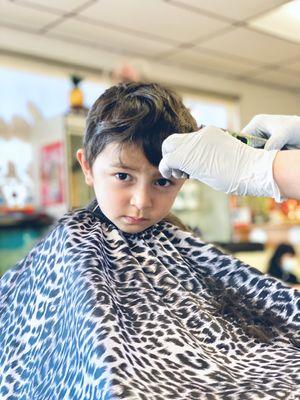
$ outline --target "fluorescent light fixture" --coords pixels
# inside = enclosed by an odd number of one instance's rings
[[[249,21],[249,26],[272,34],[292,41],[300,43],[300,0],[295,0],[287,3],[265,14],[254,19]]]

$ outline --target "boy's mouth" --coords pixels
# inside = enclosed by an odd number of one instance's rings
[[[132,224],[138,224],[143,222],[147,220],[148,219],[142,218],[138,218],[127,216],[125,216],[124,219],[125,219],[127,223]]]

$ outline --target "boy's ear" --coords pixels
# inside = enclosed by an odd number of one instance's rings
[[[89,165],[89,164],[85,158],[84,151],[83,149],[78,149],[76,155],[77,159],[81,166],[83,172],[85,176],[85,181],[87,185],[92,186],[93,184],[93,178],[92,171]]]

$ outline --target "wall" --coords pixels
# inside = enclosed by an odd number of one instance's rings
[[[279,89],[273,89],[241,81],[221,78],[222,77],[204,74],[160,64],[159,68],[153,64],[152,68],[148,68],[151,72],[151,79],[165,82],[173,85],[189,87],[194,91],[198,90],[207,91],[207,95],[210,91],[214,98],[218,92],[224,99],[232,97],[232,100],[239,96],[240,121],[242,127],[255,115],[261,113],[284,114],[293,114],[300,115],[300,92],[299,94]]]
[[[171,64],[165,64],[139,59],[133,59],[132,63],[141,69],[143,76],[148,80],[154,80],[178,87],[184,91],[198,92],[202,92],[207,95],[215,98],[221,96],[225,99],[235,99],[239,98],[240,120],[241,126],[245,125],[254,115],[261,113],[286,114],[299,114],[300,93],[296,94],[290,91],[280,90],[248,83],[241,80],[226,79],[220,76],[203,73],[181,67],[176,67]],[[47,64],[37,60],[35,61],[33,57],[27,59],[23,57],[19,56],[0,55],[0,65],[8,67],[32,70],[42,73],[52,73],[65,76],[71,73],[77,72],[88,79],[110,82],[109,74],[110,70],[125,61],[132,62],[114,54],[106,52],[101,52],[101,58],[97,52],[97,57],[87,59],[90,67],[82,65],[69,63],[61,65],[52,61]]]

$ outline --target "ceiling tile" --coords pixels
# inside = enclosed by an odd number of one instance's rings
[[[300,75],[298,76],[294,74],[291,74],[286,71],[281,70],[279,69],[275,69],[277,70],[267,71],[255,74],[254,79],[257,80],[267,83],[272,83],[270,84],[278,85],[292,89],[300,89]]]
[[[180,43],[191,41],[194,39],[208,35],[229,25],[228,24],[190,11],[181,9],[161,0],[101,0],[82,12],[81,15],[100,21],[104,21],[124,27],[155,35]]]
[[[50,13],[43,11],[36,10],[5,0],[0,0],[0,10],[1,8],[0,17],[0,23],[4,24],[6,23],[25,28],[29,28],[32,30],[36,31],[40,29],[44,26],[56,19],[58,17]]]
[[[297,61],[292,61],[294,62],[290,61],[289,63],[281,65],[286,69],[289,70],[292,72],[300,73],[300,59]]]
[[[246,62],[238,61],[229,57],[224,57],[221,55],[210,53],[204,50],[201,51],[201,48],[193,48],[195,49],[190,49],[179,51],[164,58],[165,59],[173,62],[176,64],[191,66],[200,69],[198,70],[208,69],[212,71],[217,71],[222,73],[235,75],[239,75],[250,72],[256,69],[262,65],[255,63],[250,63]]]
[[[295,57],[300,55],[300,46],[286,41],[243,28],[237,28],[220,36],[201,42],[201,47],[217,51],[258,62],[268,64],[277,63],[284,60]]]
[[[111,48],[119,53],[130,52],[148,56],[156,55],[157,53],[170,50],[173,47],[168,44],[147,39],[141,37],[111,29],[102,27],[100,23],[97,25],[81,22],[74,20],[66,20],[66,21],[52,29],[49,33],[50,36],[54,34],[74,39],[74,41],[79,40],[92,44],[96,47]]]
[[[83,46],[78,43],[69,43],[68,45],[63,41],[58,40],[40,35],[17,31],[12,29],[4,28],[0,27],[0,48],[10,51],[30,54],[34,56],[49,58],[51,60],[57,60],[60,62],[67,62],[72,64],[96,68],[100,69],[104,67],[109,68],[116,66],[122,58],[118,55],[93,48],[87,46]]]
[[[265,12],[273,8],[286,2],[286,0],[242,0],[226,0],[226,5],[224,0],[209,0],[211,1],[203,0],[170,0],[172,2],[185,5],[194,7],[195,9],[204,10],[227,18],[233,20],[244,20],[249,18],[260,13]]]
[[[39,7],[51,8],[62,11],[63,13],[70,12],[88,2],[86,1],[88,0],[50,0],[52,1],[46,0],[15,0],[15,3],[26,4]]]
[[[253,28],[281,38],[284,38],[292,42],[299,43],[300,45],[300,24],[299,22],[300,10],[299,6],[300,4],[299,0],[297,1],[291,1],[277,8],[272,11],[259,16],[249,21],[249,26],[253,27]]]

